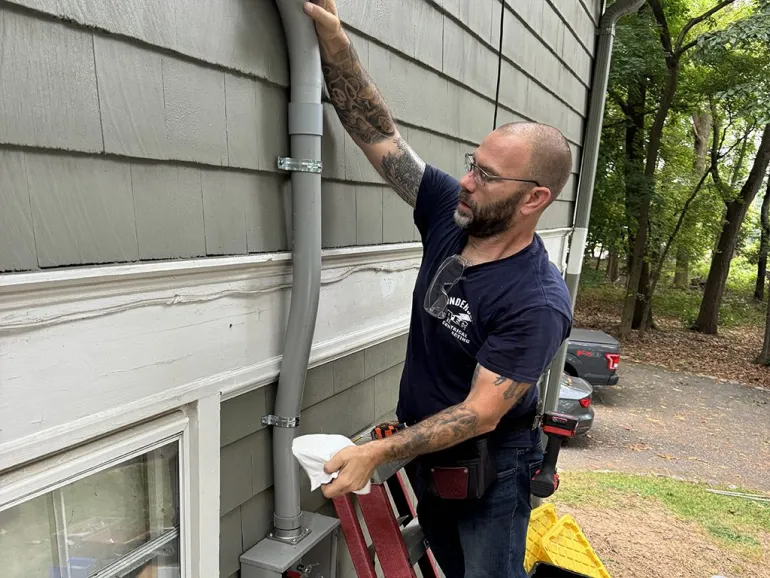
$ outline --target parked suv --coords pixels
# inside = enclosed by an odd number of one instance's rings
[[[620,359],[620,343],[614,338],[601,330],[573,329],[569,339],[564,371],[569,375],[581,378],[595,386],[611,386],[618,383],[619,378],[616,372]]]

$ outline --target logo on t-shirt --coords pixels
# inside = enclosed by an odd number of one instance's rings
[[[473,323],[473,319],[467,301],[457,297],[450,297],[446,309],[446,316],[443,321],[442,325],[451,331],[453,336],[466,344],[471,343],[466,332],[469,325]]]

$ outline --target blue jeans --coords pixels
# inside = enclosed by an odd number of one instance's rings
[[[417,514],[434,556],[447,578],[527,578],[523,565],[526,548],[526,535],[530,517],[530,480],[542,462],[543,454],[540,446],[533,448],[509,447],[503,442],[491,448],[498,475],[481,500],[443,500],[425,489],[425,474],[419,464],[409,470],[410,478],[418,500]]]

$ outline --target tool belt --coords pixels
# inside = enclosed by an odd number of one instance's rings
[[[495,438],[495,434],[518,430],[535,429],[539,423],[538,418],[533,414],[526,416],[502,421],[499,428],[490,434],[476,437],[441,451],[425,455],[418,458],[426,479],[428,491],[440,498],[456,500],[476,500],[482,498],[497,477],[496,465],[489,447]]]

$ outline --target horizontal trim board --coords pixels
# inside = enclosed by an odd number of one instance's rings
[[[0,275],[0,423],[0,471],[155,417],[213,394],[228,399],[274,382],[279,373],[292,282],[290,253],[152,263],[76,268],[31,273]],[[422,257],[421,243],[410,243],[323,251],[322,288],[310,362],[312,368],[404,334],[408,329],[413,285]],[[566,258],[566,240],[571,228],[540,231],[552,260],[563,270]]]
[[[86,477],[129,459],[133,456],[145,453],[151,448],[166,444],[182,435],[188,427],[189,419],[183,412],[177,411],[151,422],[139,425],[109,437],[98,440],[86,447],[76,447],[62,454],[43,461],[28,465],[3,475],[0,487],[0,511]]]

